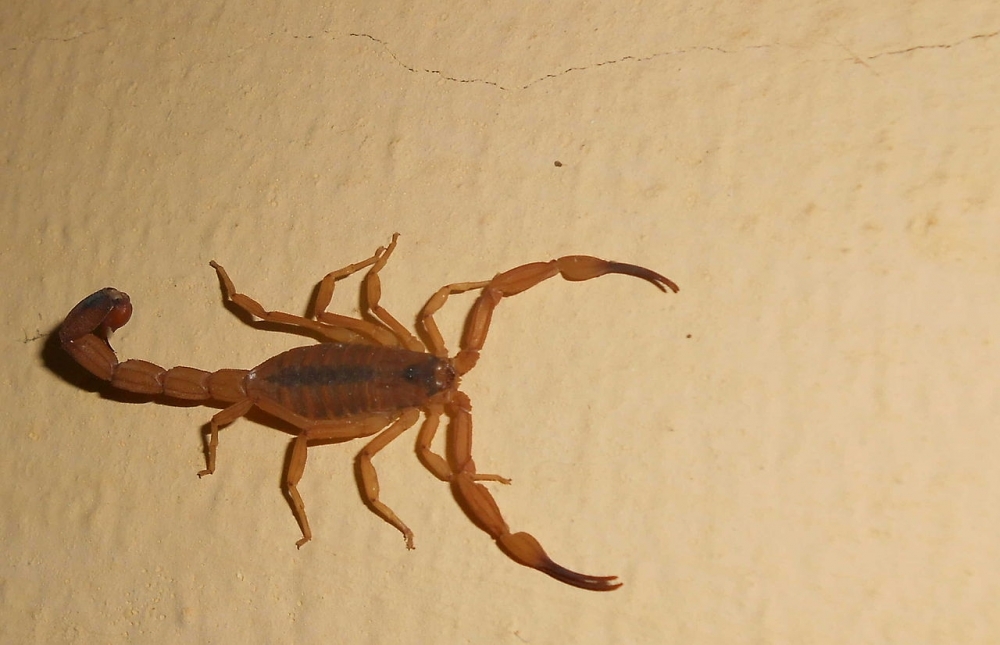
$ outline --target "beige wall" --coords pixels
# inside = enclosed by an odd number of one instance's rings
[[[999,11],[987,1],[964,9],[940,0],[870,3],[692,2],[411,3],[374,9],[367,3],[200,3],[43,3],[7,0],[0,9],[0,309],[2,444],[0,448],[0,641],[26,643],[904,643],[1000,643],[1000,434],[998,426],[1000,226]],[[523,262],[580,252],[650,266],[679,282],[681,293],[665,296],[638,281],[550,282],[500,305],[482,362],[464,381],[475,407],[477,465],[515,480],[493,490],[512,527],[534,532],[557,561],[592,574],[620,574],[626,586],[609,595],[580,592],[508,561],[461,512],[447,490],[414,459],[410,434],[378,456],[383,497],[416,531],[416,551],[360,503],[351,462],[361,443],[312,449],[302,488],[317,539],[297,552],[298,529],[279,489],[288,435],[247,419],[222,432],[218,472],[203,480],[199,429],[215,409],[146,403],[109,393],[68,361],[48,336],[78,299],[107,284],[130,292],[137,313],[112,341],[121,356],[208,368],[247,367],[306,339],[252,329],[225,309],[209,261],[224,263],[240,288],[273,308],[301,313],[322,274],[367,256],[396,230],[401,242],[383,276],[384,304],[408,323],[431,292],[449,282],[483,279]],[[449,303],[445,332],[454,347],[469,298]],[[356,312],[354,284],[337,291],[340,312]]]

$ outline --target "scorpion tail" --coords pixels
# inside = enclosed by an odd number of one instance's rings
[[[107,337],[112,331],[124,325],[131,318],[132,308],[128,295],[113,288],[109,287],[98,291],[85,298],[72,309],[59,329],[58,333],[61,345],[80,365],[102,380],[110,381],[119,364],[117,357],[108,342]]]
[[[113,387],[138,394],[162,394],[184,400],[206,400],[211,398],[231,402],[245,398],[242,382],[243,370],[223,370],[213,373],[187,367],[177,367],[167,370],[153,363],[134,359],[120,362],[108,339],[109,334],[127,323],[132,313],[132,305],[127,294],[110,287],[98,291],[85,298],[72,309],[60,327],[58,333],[62,347],[77,363],[102,380],[110,382]]]

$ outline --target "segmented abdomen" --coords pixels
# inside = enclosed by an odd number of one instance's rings
[[[401,349],[357,344],[324,343],[289,350],[270,359],[250,371],[247,380],[247,393],[251,399],[267,398],[304,417],[317,420],[334,419],[370,413],[387,412],[423,406],[431,396],[451,386],[454,379],[454,371],[449,362],[430,355]]]

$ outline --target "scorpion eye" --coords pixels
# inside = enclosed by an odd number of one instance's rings
[[[414,366],[410,366],[405,369],[403,373],[404,378],[408,381],[416,381],[419,377],[417,368]]]

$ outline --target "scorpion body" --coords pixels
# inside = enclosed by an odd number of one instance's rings
[[[379,247],[372,257],[328,274],[322,280],[309,317],[268,310],[236,289],[224,268],[212,261],[228,301],[253,318],[316,334],[327,342],[288,350],[249,370],[227,369],[210,372],[183,366],[167,369],[143,360],[119,361],[108,341],[111,332],[128,322],[133,309],[128,295],[109,286],[87,297],[69,312],[58,333],[62,347],[84,368],[113,387],[136,393],[193,401],[211,401],[226,404],[210,421],[204,476],[214,472],[219,430],[256,408],[296,428],[284,485],[303,535],[296,544],[300,547],[313,537],[297,485],[304,473],[308,444],[375,436],[356,457],[362,496],[370,508],[403,534],[407,548],[413,548],[413,533],[379,497],[379,483],[371,458],[425,415],[417,440],[418,458],[437,478],[450,484],[457,499],[474,523],[490,535],[510,558],[565,583],[588,590],[607,591],[620,587],[616,576],[592,576],[571,571],[553,562],[531,534],[511,532],[484,481],[511,483],[501,475],[477,473],[472,457],[471,401],[459,388],[461,376],[473,368],[484,345],[493,311],[502,298],[516,294],[556,275],[575,282],[615,273],[642,278],[662,290],[679,291],[672,281],[646,268],[584,256],[567,256],[556,260],[527,264],[494,276],[493,280],[446,285],[435,293],[418,313],[418,325],[427,346],[379,305],[381,290],[378,274],[397,244],[396,234],[388,247]],[[452,294],[480,290],[468,317],[458,353],[450,358],[433,316]],[[367,308],[362,320],[326,312],[337,281],[368,267],[363,283]],[[435,453],[430,447],[443,415],[449,418],[446,457]]]
[[[457,375],[449,362],[430,355],[402,349],[354,344],[330,343],[292,349],[270,359],[248,373],[246,380],[248,396],[258,400],[267,398],[310,419],[341,418],[424,406],[434,395],[449,389]]]

